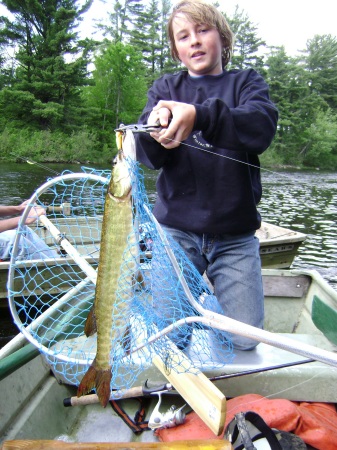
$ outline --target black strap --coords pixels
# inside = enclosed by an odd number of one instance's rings
[[[233,444],[234,450],[257,450],[253,443],[253,442],[263,438],[266,438],[272,450],[283,450],[278,440],[273,431],[258,414],[252,411],[248,411],[246,412],[242,412],[235,415],[235,419],[227,426],[226,432],[227,438],[231,434],[231,443]],[[256,428],[260,432],[256,434]],[[255,430],[249,425],[252,424]]]
[[[110,400],[109,403],[113,409],[130,429],[136,434],[140,434],[145,430],[149,430],[148,421],[144,420],[146,413],[144,402],[144,398],[137,398],[139,397],[133,399],[137,400],[140,404],[133,420],[127,413],[126,413],[122,407],[120,402],[115,400]]]

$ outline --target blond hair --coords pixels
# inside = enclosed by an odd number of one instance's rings
[[[175,43],[172,24],[175,17],[180,13],[185,15],[192,23],[207,25],[218,30],[221,38],[223,48],[222,57],[222,67],[225,68],[229,62],[231,57],[233,45],[233,34],[223,14],[219,11],[214,6],[199,0],[182,0],[174,7],[168,22],[167,27],[171,51],[171,55],[174,60],[179,60],[178,52]]]

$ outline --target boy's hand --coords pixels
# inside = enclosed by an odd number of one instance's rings
[[[163,128],[161,131],[150,133],[153,138],[163,146],[168,149],[172,149],[178,147],[184,139],[185,140],[190,135],[193,129],[195,121],[196,113],[195,106],[185,103],[161,100],[153,109],[149,117],[148,122],[150,124],[156,123],[159,119],[160,124]]]

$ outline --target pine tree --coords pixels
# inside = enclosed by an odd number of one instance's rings
[[[15,73],[10,85],[1,91],[0,102],[3,113],[11,124],[18,126],[27,126],[33,129],[44,129],[53,130],[58,129],[71,131],[78,125],[81,114],[78,110],[81,106],[80,87],[88,83],[87,76],[88,53],[91,48],[90,40],[79,42],[75,29],[81,19],[81,15],[87,11],[91,5],[93,0],[86,0],[82,6],[78,6],[80,2],[75,0],[3,0],[2,4],[15,16],[13,22],[4,16],[0,18],[1,31],[0,38],[4,44],[16,46],[15,58],[16,62]]]
[[[322,97],[333,110],[337,111],[337,38],[330,35],[315,35],[314,38],[307,41],[306,49],[303,53],[304,55],[304,59],[309,75],[309,85],[312,93],[317,93]]]
[[[239,7],[237,5],[236,7],[233,18],[226,17],[231,29],[235,36],[233,54],[230,65],[231,68],[243,69],[252,67],[261,72],[263,71],[263,56],[258,54],[259,48],[267,44],[262,39],[257,36],[257,27],[250,21],[248,16],[243,11],[239,11]]]

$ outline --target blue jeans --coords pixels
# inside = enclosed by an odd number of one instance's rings
[[[218,305],[210,309],[216,312],[222,311],[224,315],[239,321],[263,329],[264,313],[264,300],[260,258],[259,251],[259,242],[254,232],[241,235],[224,235],[198,234],[191,232],[183,231],[162,225],[163,229],[170,234],[181,247],[201,275],[206,274],[214,289],[215,296],[218,300]],[[242,350],[249,350],[254,348],[259,342],[232,333],[231,337],[235,349]]]
[[[20,238],[18,250],[16,255],[18,260],[29,259],[42,259],[58,257],[58,253],[50,248],[34,231],[27,226],[23,226],[22,232]],[[9,230],[0,233],[0,259],[5,261],[10,259],[12,249],[17,231],[15,230]]]

